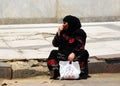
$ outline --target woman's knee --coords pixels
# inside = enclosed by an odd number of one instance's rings
[[[85,57],[88,59],[89,57],[89,52],[87,50],[83,50],[85,51],[83,52]]]
[[[48,59],[56,59],[58,54],[58,50],[52,50],[49,55]]]
[[[58,50],[53,50],[49,53],[54,55],[58,53]]]
[[[76,58],[78,61],[87,61],[89,57],[89,54],[87,50],[82,50]]]

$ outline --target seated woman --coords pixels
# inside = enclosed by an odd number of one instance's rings
[[[59,62],[60,60],[67,61],[79,61],[79,63],[81,68],[81,72],[80,76],[86,76],[87,79],[88,73],[88,69],[87,67],[89,54],[87,50],[85,50],[86,38],[87,37],[85,32],[82,28],[81,30],[81,25],[80,21],[77,17],[70,15],[63,17],[63,22],[62,26],[59,27],[57,32],[52,42],[52,43],[54,47],[58,47],[58,50],[53,50],[51,51],[49,56],[47,60],[47,64],[48,68],[50,71],[51,80],[52,79],[56,79],[59,75]]]

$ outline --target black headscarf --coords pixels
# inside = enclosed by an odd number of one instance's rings
[[[63,19],[63,22],[68,22],[68,28],[67,33],[70,34],[71,34],[76,31],[76,30],[81,28],[81,24],[79,19],[76,17],[71,15],[67,15],[69,16],[65,16]]]

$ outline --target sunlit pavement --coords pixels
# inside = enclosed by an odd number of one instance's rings
[[[49,54],[52,49],[57,49],[52,46],[51,42],[55,33],[56,33],[57,29],[61,24],[25,24],[21,25],[0,25],[0,50],[1,54],[0,55],[0,59],[8,59],[6,60],[13,59],[34,59],[47,58]],[[88,36],[87,39],[86,48],[89,52],[91,57],[92,56],[102,55],[115,54],[119,54],[120,52],[120,47],[119,49],[120,43],[120,22],[99,22],[97,23],[82,23],[82,30],[83,28],[86,32]]]

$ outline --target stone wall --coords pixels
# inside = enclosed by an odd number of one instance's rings
[[[61,19],[66,15],[71,14],[76,16],[80,18],[83,22],[100,21],[113,21],[120,20],[120,0],[0,0],[0,24],[5,24],[22,23],[54,23],[61,22]]]

